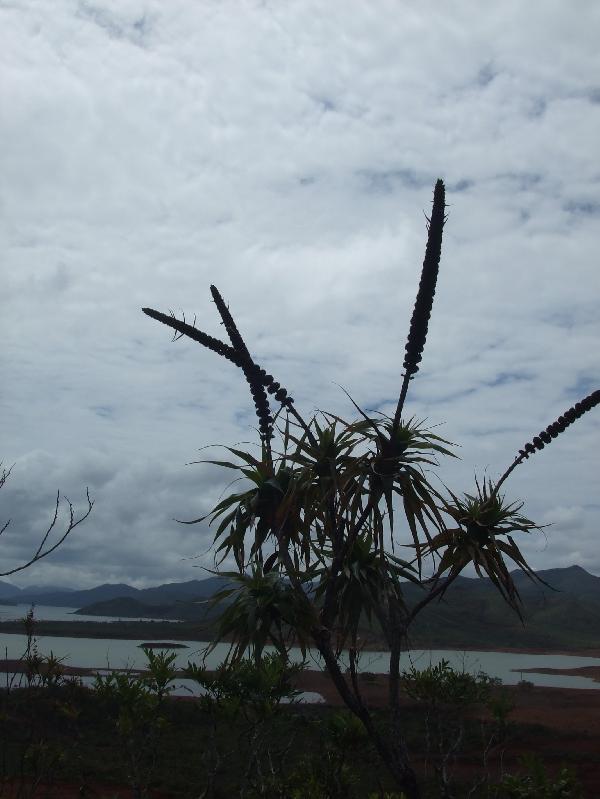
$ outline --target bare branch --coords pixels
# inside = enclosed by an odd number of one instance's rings
[[[69,523],[66,530],[54,544],[45,548],[49,537],[57,523],[60,504],[60,492],[58,492],[56,500],[53,518],[49,526],[44,534],[38,547],[35,553],[26,563],[5,572],[0,572],[0,577],[5,577],[23,570],[51,554],[63,543],[73,530],[89,516],[93,507],[94,503],[90,498],[89,489],[86,489],[87,505],[87,511],[77,519],[75,515],[73,504],[66,498],[69,509]],[[2,486],[7,474],[3,474],[4,480],[0,481],[0,487]],[[8,521],[2,529],[0,533],[4,531],[8,525]]]

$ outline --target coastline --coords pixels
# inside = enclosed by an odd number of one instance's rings
[[[561,668],[554,668],[544,667],[519,669],[519,673],[523,674],[528,673],[556,675],[583,677],[591,679],[595,682],[600,683],[600,666],[580,666],[582,667],[559,669]]]
[[[472,652],[494,652],[512,654],[524,654],[554,656],[561,655],[575,657],[581,657],[600,658],[600,648],[590,648],[588,649],[576,648],[570,650],[562,648],[558,649],[526,647],[462,647],[460,646],[452,647],[446,646],[432,646],[424,647],[414,646],[410,649],[433,649],[437,651],[448,651],[455,652],[459,651]],[[537,669],[523,669],[523,672],[528,671],[542,671]],[[553,669],[552,671],[561,671]]]
[[[86,621],[55,621],[37,620],[35,624],[35,634],[37,638],[50,637],[64,637],[98,639],[142,640],[153,648],[158,648],[158,642],[167,642],[175,644],[179,641],[191,641],[207,644],[213,639],[213,629],[198,623],[183,622],[105,621],[92,622]],[[517,647],[450,644],[446,643],[439,644],[415,639],[402,651],[409,651],[490,652],[552,656],[557,655],[581,657],[600,658],[600,646],[586,648],[578,647],[571,648],[546,646],[547,647]],[[0,621],[0,633],[24,635],[23,621],[18,620]],[[369,638],[362,641],[362,652],[387,652],[384,641]],[[231,642],[229,637],[224,637],[223,643]]]
[[[542,674],[572,676],[589,678],[600,684],[600,665],[592,665],[569,668],[534,667],[518,669],[520,674]],[[310,683],[311,687],[306,687],[301,690],[315,691],[324,695],[322,689],[313,687],[317,684],[323,687],[328,695],[340,701],[335,688],[327,672],[323,670],[306,668],[297,678],[298,683]],[[388,683],[388,675],[384,673],[372,673],[365,671],[358,674],[362,690],[365,694],[374,693],[378,694],[381,686]],[[60,666],[62,673],[66,676],[94,676],[99,672],[121,672],[125,670],[117,668],[70,666],[61,662]],[[22,659],[9,659],[0,659],[0,674],[12,673],[23,674],[27,672],[27,663]],[[133,667],[126,670],[132,673],[141,675],[150,673],[147,669]],[[596,691],[599,689],[559,688],[546,690],[591,691]],[[185,677],[184,671],[179,669],[176,673],[176,678],[180,679]],[[511,690],[524,690],[518,686],[505,685],[504,688]],[[207,674],[216,674],[215,670],[207,670]],[[536,691],[542,690],[540,686],[535,686]],[[42,674],[44,669],[44,663],[41,667]]]

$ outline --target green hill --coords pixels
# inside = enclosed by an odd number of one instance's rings
[[[522,597],[525,626],[506,605],[488,579],[459,577],[450,588],[442,601],[435,601],[418,616],[410,630],[410,642],[413,647],[434,648],[532,648],[560,650],[600,649],[600,579],[577,565],[569,568],[540,571],[539,576],[553,587],[549,588],[532,582],[520,572],[514,572],[513,577]],[[129,618],[156,618],[187,621],[207,622],[218,613],[218,608],[208,616],[206,604],[190,601],[208,598],[223,583],[217,577],[202,581],[168,585],[136,592],[136,596],[118,597],[84,606],[79,610],[80,614]],[[411,584],[405,584],[406,605],[412,606],[424,596],[424,591]],[[382,647],[383,640],[375,628],[369,637],[375,636]]]

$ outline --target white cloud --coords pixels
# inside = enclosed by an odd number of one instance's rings
[[[454,488],[470,490],[473,470],[498,474],[508,465],[517,449],[599,382],[596,243],[600,198],[596,143],[600,134],[598,6],[587,2],[579,14],[563,4],[507,3],[475,13],[471,3],[409,5],[386,2],[347,4],[223,4],[149,0],[59,0],[51,5],[29,0],[0,4],[2,227],[5,265],[0,303],[2,326],[2,459],[17,465],[1,496],[3,510],[19,498],[30,511],[21,519],[22,555],[34,541],[57,488],[82,498],[87,482],[97,494],[93,515],[73,540],[36,571],[35,581],[126,579],[155,582],[188,574],[177,558],[192,552],[193,539],[168,520],[182,511],[206,504],[226,478],[203,469],[200,484],[183,467],[204,443],[252,437],[252,406],[239,373],[189,341],[170,344],[167,331],[140,313],[142,305],[181,311],[212,335],[222,335],[207,287],[218,284],[252,349],[309,412],[315,406],[352,414],[339,382],[363,405],[391,410],[399,387],[404,344],[420,271],[431,188],[438,175],[446,178],[450,206],[439,282],[425,357],[408,399],[407,412],[446,422],[442,433],[462,444],[462,462],[441,474]],[[553,566],[575,551],[582,565],[600,571],[592,534],[597,531],[598,416],[593,412],[515,472],[507,488],[545,522],[555,508],[562,522],[548,533],[548,548],[530,550],[535,567]],[[571,529],[560,508],[584,508]]]

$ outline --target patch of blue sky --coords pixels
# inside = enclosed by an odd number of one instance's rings
[[[546,98],[542,97],[536,97],[531,100],[531,104],[528,111],[528,116],[534,118],[538,118],[543,116],[548,106],[548,102]]]
[[[433,183],[431,175],[418,174],[415,170],[404,168],[386,170],[366,169],[358,170],[356,174],[361,182],[363,189],[370,193],[383,194],[392,194],[400,188],[420,189]]]
[[[528,209],[521,208],[517,209],[518,220],[520,223],[524,223],[528,222],[531,218],[532,214]]]
[[[535,376],[530,373],[524,372],[499,372],[492,380],[484,381],[484,385],[488,387],[496,387],[519,382],[525,382],[533,380]]]
[[[585,217],[590,216],[596,216],[600,215],[600,200],[581,199],[579,200],[570,200],[563,204],[563,208],[565,211],[576,216],[581,216]]]
[[[368,407],[364,409],[366,413],[379,416],[382,415],[390,415],[390,408],[394,409],[396,407],[398,400],[398,396],[391,398],[384,398],[372,401],[368,403]],[[387,408],[387,411],[383,410]]]
[[[115,412],[114,406],[106,405],[100,405],[98,406],[92,406],[91,410],[98,416],[102,418],[114,418]]]
[[[77,11],[78,16],[88,20],[107,33],[110,38],[117,39],[126,39],[137,45],[143,44],[143,39],[150,31],[151,27],[149,18],[144,14],[130,22],[117,21],[114,14],[102,7],[80,0]]]
[[[208,409],[209,405],[206,403],[199,400],[184,400],[176,403],[176,406],[184,410],[200,411],[204,411]]]
[[[542,182],[543,178],[541,174],[534,172],[520,171],[518,172],[509,172],[496,174],[493,179],[510,182],[512,190],[521,191],[526,191],[538,186]]]
[[[542,315],[541,320],[546,323],[562,328],[569,329],[573,328],[577,322],[579,322],[574,311],[566,309],[562,309],[562,310]]]
[[[489,427],[473,425],[471,429],[473,436],[497,436],[504,435],[517,436],[522,434],[522,428],[515,426],[501,426]]]
[[[481,87],[485,87],[489,85],[495,78],[499,73],[499,71],[495,69],[491,63],[486,63],[478,72],[476,78],[476,84]]]
[[[429,395],[426,397],[422,397],[422,401],[429,405],[438,405],[444,403],[448,403],[474,394],[479,390],[473,386],[472,388],[464,389],[444,395],[434,396]],[[417,399],[414,395],[413,399]]]
[[[587,97],[590,102],[594,104],[600,104],[600,87],[596,86],[589,89],[587,93]]]
[[[134,30],[138,31],[142,36],[150,31],[151,27],[148,16],[144,14],[134,22],[132,26]]]
[[[336,109],[336,105],[334,101],[329,97],[325,96],[311,95],[311,98],[316,105],[324,112],[334,112]]]
[[[170,348],[163,348],[162,353],[163,358],[169,362],[179,362],[185,358],[189,357],[189,348],[187,351],[183,347],[179,348],[172,347]]]
[[[251,424],[255,423],[258,424],[257,416],[249,410],[243,409],[244,410],[239,410],[234,413],[234,419],[236,423],[241,427],[246,427]]]
[[[448,193],[460,193],[468,190],[475,185],[475,180],[464,178],[459,180],[455,183],[448,183],[447,188]]]
[[[600,376],[593,377],[588,375],[583,375],[578,378],[575,383],[565,389],[566,396],[570,398],[572,397],[579,400],[586,396],[595,390],[600,386]]]

